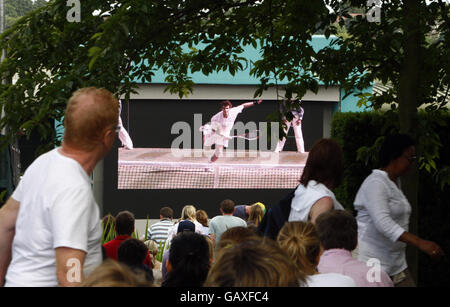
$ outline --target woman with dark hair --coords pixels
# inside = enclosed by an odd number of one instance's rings
[[[291,210],[289,216],[288,221],[310,221],[314,223],[316,218],[322,213],[335,209],[342,210],[344,209],[341,204],[337,201],[334,194],[331,190],[339,186],[343,175],[343,151],[339,144],[333,140],[329,139],[321,139],[315,142],[309,153],[307,161],[300,180],[300,184],[297,188],[291,203]]]
[[[402,134],[388,135],[380,149],[380,169],[376,169],[364,180],[357,193],[354,203],[354,207],[358,212],[356,217],[358,226],[358,260],[366,261],[372,258],[377,258],[381,263],[381,267],[391,278],[395,286],[416,286],[407,268],[405,252],[407,244],[412,244],[435,259],[442,257],[444,253],[436,243],[422,239],[408,232],[408,228],[411,211],[411,206],[400,188],[399,178],[408,172],[416,158],[414,142],[409,136]]]
[[[143,272],[150,283],[154,283],[154,278],[152,269],[144,263],[149,251],[145,243],[137,239],[130,238],[122,242],[117,251],[117,260],[129,266],[129,267],[133,272],[138,273]]]
[[[163,287],[202,287],[207,277],[210,266],[210,247],[204,236],[193,232],[186,232],[177,236],[172,240],[169,257],[166,264],[168,273],[166,278],[161,285]]]

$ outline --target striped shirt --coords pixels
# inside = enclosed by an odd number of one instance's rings
[[[149,227],[148,232],[148,238],[155,241],[158,244],[167,240],[168,235],[169,231],[174,224],[170,219],[162,219],[162,220],[156,223]]]

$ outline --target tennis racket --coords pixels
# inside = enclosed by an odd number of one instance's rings
[[[213,133],[224,137],[228,139],[236,138],[240,138],[248,140],[254,140],[259,139],[259,130],[255,130],[247,132],[243,134],[230,136],[226,136],[220,133],[216,130],[208,123],[203,126],[201,126],[199,130],[203,132],[203,133],[207,135],[209,134],[213,134]]]
[[[232,136],[230,137],[235,138],[242,138],[248,140],[254,140],[259,139],[259,130],[252,130],[254,131],[250,131],[243,134]]]

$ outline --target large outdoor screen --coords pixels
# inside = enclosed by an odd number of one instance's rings
[[[241,106],[248,101],[231,101],[230,115],[235,117],[228,130],[220,127],[215,127],[214,117],[221,116],[227,118],[223,113],[222,101],[133,100],[123,103],[121,115],[122,123],[125,130],[119,135],[125,146],[118,148],[118,189],[147,189],[151,190],[180,189],[293,189],[298,183],[308,154],[297,152],[295,136],[291,128],[288,133],[284,147],[280,152],[276,152],[280,130],[280,123],[274,119],[277,108],[277,101],[263,101],[259,104]],[[303,134],[307,137],[306,148],[311,137],[322,132],[319,128]],[[311,117],[316,113],[313,105],[305,104],[306,112],[311,111]],[[130,136],[133,148],[127,148],[126,133]],[[310,118],[311,128],[314,128],[314,120]]]

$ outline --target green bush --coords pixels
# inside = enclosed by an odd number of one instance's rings
[[[347,112],[345,113],[336,113],[333,118],[331,128],[331,137],[337,141],[342,146],[344,153],[344,180],[340,186],[335,192],[336,196],[344,207],[348,209],[353,209],[353,201],[356,195],[358,189],[364,179],[370,174],[372,169],[376,168],[377,160],[368,158],[370,149],[376,142],[377,138],[388,133],[397,128],[393,113],[369,112],[361,112],[357,113]],[[360,156],[367,158],[358,159],[358,152],[360,152]]]
[[[450,147],[450,132],[447,126],[450,121],[450,112],[419,112],[418,143],[422,149],[422,157],[419,161],[420,168],[419,174],[418,209],[418,236],[437,242],[446,251],[447,256],[450,252],[450,224],[448,220],[450,216]],[[337,141],[342,147],[344,152],[344,179],[340,187],[335,190],[336,197],[344,207],[353,211],[353,202],[360,185],[373,169],[378,168],[377,153],[384,136],[398,129],[398,115],[393,112],[369,112],[349,113],[336,113],[333,118],[331,128],[331,137]],[[448,272],[450,261],[447,257],[438,263],[432,262],[428,256],[423,253],[419,253],[419,266],[418,270],[419,278],[418,286],[437,286],[450,285],[450,276]]]
[[[108,218],[104,224],[103,220],[101,223],[102,227],[102,236],[101,243],[102,245],[110,241],[115,239],[117,236],[116,230],[114,226],[114,223],[112,219]],[[132,233],[131,237],[135,239],[140,239],[139,233],[137,229],[134,229],[136,230]],[[147,216],[146,228],[145,235],[144,239],[145,238],[147,237],[147,230],[149,221]]]

